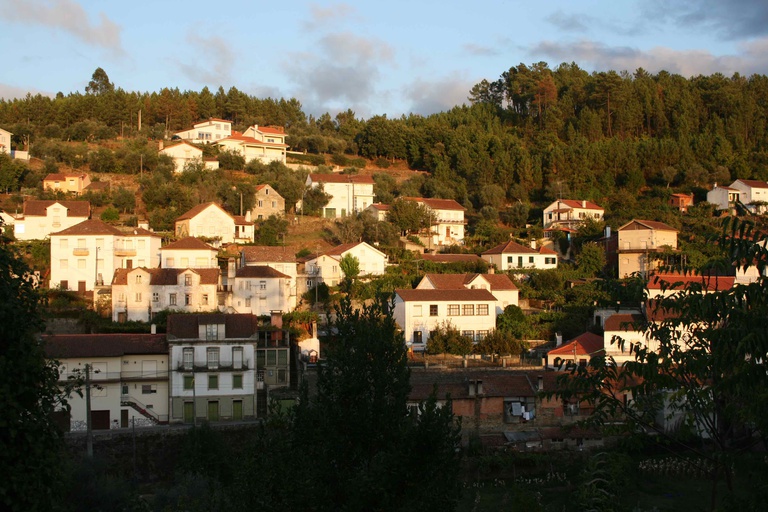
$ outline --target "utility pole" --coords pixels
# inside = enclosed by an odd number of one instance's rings
[[[91,401],[90,378],[90,373],[91,365],[86,363],[85,368],[85,377],[86,399],[86,435],[87,455],[89,458],[93,458],[93,444],[92,433],[91,410]]]

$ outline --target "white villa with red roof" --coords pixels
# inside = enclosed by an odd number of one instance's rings
[[[187,237],[167,244],[161,248],[161,268],[218,268],[218,250],[212,246],[194,237]]]
[[[257,315],[269,315],[271,311],[277,311],[288,312],[294,310],[296,303],[296,296],[295,289],[292,290],[294,280],[291,276],[278,271],[268,265],[251,265],[238,268],[233,281],[231,305],[235,312]]]
[[[306,186],[316,188],[322,186],[325,193],[332,197],[322,211],[322,216],[328,218],[344,217],[350,214],[364,210],[373,203],[374,194],[373,190],[374,180],[369,176],[334,174],[318,174],[312,173],[307,176]]]
[[[312,281],[313,286],[323,282],[329,286],[336,286],[345,277],[340,267],[340,260],[347,255],[351,255],[358,259],[361,276],[384,274],[387,264],[387,257],[384,253],[364,242],[339,245],[323,253],[309,258],[304,265],[308,281]]]
[[[208,159],[204,158],[202,149],[186,141],[183,141],[177,144],[165,147],[160,150],[160,154],[169,156],[174,162],[174,169],[176,173],[181,173],[186,169],[188,164],[200,163],[203,164],[205,169],[214,170],[219,168],[218,160],[214,159]]]
[[[459,330],[462,334],[475,340],[481,340],[496,324],[496,309],[497,299],[489,290],[480,288],[472,289],[464,288],[460,289],[401,289],[395,290],[394,308],[393,317],[403,331],[406,344],[417,352],[425,350],[429,333],[444,325],[449,324]]]
[[[737,189],[725,186],[718,186],[716,182],[713,189],[707,192],[707,202],[716,205],[718,210],[729,210],[735,207],[736,203],[739,202],[741,192]]]
[[[192,129],[177,132],[173,135],[185,141],[197,144],[202,143],[215,143],[232,135],[232,122],[228,120],[212,118],[194,124]]]
[[[161,237],[141,228],[131,228],[126,231],[122,231],[99,220],[90,219],[58,232],[51,234],[51,263],[50,288],[59,287],[65,290],[76,290],[80,293],[93,290],[95,286],[111,282],[116,270],[120,268],[129,269],[136,267],[158,267],[160,262]]]
[[[515,269],[550,269],[557,268],[558,260],[558,254],[553,250],[543,247],[536,249],[524,246],[514,241],[510,241],[499,245],[482,253],[481,257],[491,265],[495,265],[498,270],[505,271]]]
[[[426,274],[415,288],[420,289],[460,290],[465,289],[484,289],[490,291],[497,300],[496,307],[496,314],[502,314],[505,308],[510,305],[518,305],[519,292],[516,286],[506,274],[471,274]]]
[[[217,141],[217,145],[222,149],[239,153],[245,158],[246,163],[254,160],[258,160],[266,164],[275,161],[285,164],[286,160],[286,153],[288,146],[285,142],[286,135],[282,127],[261,127],[254,125],[241,134],[234,132],[227,137]]]
[[[211,202],[198,205],[178,217],[175,221],[175,232],[177,237],[203,237],[218,240],[219,243],[250,242],[254,241],[254,223],[250,220],[249,215],[244,216],[233,216],[216,203]]]
[[[89,201],[47,200],[29,200],[24,203],[22,216],[15,219],[14,226],[14,233],[17,240],[41,240],[47,238],[54,232],[69,228],[86,220],[90,217],[91,210]]]
[[[412,197],[403,197],[403,199],[413,201],[426,207],[434,214],[434,222],[430,228],[430,242],[433,247],[456,245],[464,243],[466,221],[464,217],[464,213],[466,209],[454,200],[450,199],[424,198]]]
[[[566,228],[570,230],[578,229],[587,219],[593,219],[599,221],[603,220],[604,216],[604,209],[598,205],[590,201],[582,200],[558,199],[543,210],[543,226],[545,229],[552,228]]]
[[[590,332],[586,332],[569,341],[549,351],[546,356],[546,368],[563,371],[567,370],[567,364],[573,364],[586,365],[592,357],[605,354],[604,341],[603,336]],[[561,360],[563,364],[558,364],[557,359]]]

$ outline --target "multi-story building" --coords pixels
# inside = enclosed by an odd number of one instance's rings
[[[559,199],[545,208],[543,212],[543,228],[567,228],[573,230],[578,229],[588,219],[599,221],[603,220],[604,216],[604,209],[598,205],[589,201],[580,200]]]
[[[70,408],[70,430],[86,430],[87,413],[84,385],[87,371],[91,384],[90,391],[92,428],[97,430],[135,426],[149,426],[168,422],[169,391],[168,346],[165,335],[151,334],[75,334],[71,335],[43,335],[47,357],[58,361],[62,386],[69,383],[70,377],[80,382],[82,395],[73,392],[68,398]]]
[[[322,216],[328,218],[344,217],[350,214],[362,211],[372,204],[374,196],[373,190],[374,180],[369,176],[334,174],[316,174],[312,173],[307,176],[306,186],[315,188],[322,187],[325,193],[329,194],[331,198],[322,211]]]
[[[657,253],[677,250],[677,230],[664,223],[655,221],[634,219],[618,229],[618,235],[616,241],[617,245],[615,249],[618,260],[618,277],[625,277],[637,272],[645,275],[659,266],[660,262],[657,258]]]
[[[170,421],[190,423],[198,421],[241,420],[255,417],[257,413],[259,391],[269,387],[282,387],[290,385],[290,341],[286,332],[279,329],[260,330],[257,316],[242,314],[204,314],[198,315],[168,315],[167,336],[170,349]]]
[[[160,261],[161,236],[141,228],[133,228],[123,231],[96,219],[90,219],[51,235],[51,264],[50,287],[59,287],[65,290],[76,290],[82,293],[93,290],[95,287],[111,281],[116,269],[130,269],[136,267],[158,268]]]
[[[502,314],[505,308],[510,305],[518,306],[519,290],[506,274],[488,273],[490,274],[426,274],[415,288],[420,289],[456,290],[469,289],[482,289],[489,290],[497,300],[496,309],[496,315]]]
[[[286,135],[281,127],[261,127],[254,125],[246,130],[243,134],[233,132],[230,136],[219,141],[217,145],[222,149],[242,154],[246,162],[257,160],[265,164],[276,162],[285,164],[288,145],[284,143]]]
[[[187,237],[167,244],[161,248],[161,266],[164,268],[179,268],[183,269],[192,268],[218,268],[218,250],[210,245],[194,237]]]
[[[194,128],[174,133],[174,138],[197,144],[203,143],[208,144],[217,142],[232,135],[231,121],[221,119],[211,118],[208,120],[199,122],[193,125]]]
[[[496,309],[497,299],[488,289],[395,289],[394,310],[394,318],[404,333],[406,344],[417,352],[425,350],[429,334],[444,325],[452,325],[464,335],[478,341],[485,337],[489,330],[494,329],[496,324]]]
[[[251,218],[257,220],[262,220],[274,215],[280,217],[285,216],[285,199],[279,194],[269,184],[261,184],[256,187],[255,199],[254,206],[251,212]]]
[[[423,198],[413,197],[403,197],[403,199],[413,201],[426,207],[432,215],[432,222],[429,228],[429,238],[428,243],[433,248],[459,244],[463,244],[464,240],[466,222],[464,216],[466,209],[457,202],[450,199]]]
[[[14,223],[14,235],[19,240],[41,240],[49,237],[52,233],[66,229],[87,220],[90,216],[91,210],[89,201],[49,200],[29,200],[24,203],[22,216],[16,219]]]
[[[184,171],[188,165],[195,164],[202,164],[204,169],[214,170],[219,168],[218,160],[214,159],[208,159],[204,158],[202,149],[183,140],[181,143],[165,147],[160,150],[160,154],[169,156],[174,161],[174,169],[176,173],[180,173]]]
[[[384,274],[387,264],[387,255],[375,248],[364,242],[339,245],[321,254],[310,257],[305,264],[305,272],[308,280],[312,281],[312,288],[321,282],[329,286],[336,286],[345,276],[341,269],[340,262],[343,257],[350,255],[357,259],[359,266],[359,276],[378,275]]]
[[[244,216],[233,216],[216,203],[208,202],[194,207],[180,216],[175,221],[175,231],[177,237],[202,237],[215,240],[219,243],[225,243],[240,242],[244,243],[253,242],[254,238],[254,223],[250,220],[249,215]]]
[[[232,293],[231,304],[236,313],[245,313],[257,315],[268,315],[273,311],[287,312],[295,308],[296,300],[295,287],[292,291],[293,279],[288,275],[282,273],[269,266],[253,266],[249,265],[237,269],[232,285]]]
[[[91,182],[90,178],[87,174],[83,173],[70,174],[66,173],[53,173],[47,175],[43,181],[43,185],[44,189],[54,191],[59,191],[76,195],[82,194]]]

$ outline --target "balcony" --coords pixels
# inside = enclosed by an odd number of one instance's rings
[[[191,369],[182,362],[178,363],[176,367],[176,372],[232,372],[249,371],[251,369],[250,361],[244,360],[241,365],[237,366],[232,363],[224,364],[219,364],[215,367],[210,367],[206,364],[194,364]]]
[[[79,247],[73,249],[73,255],[76,256],[88,256],[89,254],[89,249],[87,248],[83,248]]]
[[[120,257],[129,257],[136,256],[137,252],[136,253],[136,249],[130,248],[115,248],[114,251],[115,256]]]

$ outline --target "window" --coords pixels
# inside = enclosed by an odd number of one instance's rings
[[[414,305],[413,308],[413,316],[417,317],[421,317],[422,315],[422,305]]]
[[[263,207],[263,202],[264,201],[260,200],[258,202],[258,207],[261,208]]]
[[[467,316],[473,316],[474,314],[474,305],[472,304],[464,304],[462,307],[462,315]]]
[[[277,364],[280,365],[287,365],[288,363],[288,351],[286,350],[278,350],[277,354],[278,358]]]
[[[66,259],[61,259],[60,262],[60,269],[68,269],[68,260]]]
[[[546,257],[545,260],[545,264],[552,264],[552,265],[556,264],[556,258],[552,257]]]
[[[202,294],[201,300],[202,304],[207,306],[209,303],[209,298],[208,294]]]
[[[141,284],[142,282],[142,276],[141,274],[137,274],[135,277],[135,280],[136,284]]]
[[[235,389],[243,389],[243,375],[241,374],[233,374],[232,379],[232,388]]]
[[[269,195],[269,188],[268,188],[266,189],[265,190],[265,195]]]
[[[245,299],[245,307],[251,307],[251,298],[249,297]]]
[[[208,348],[206,352],[207,352],[207,365],[208,369],[218,369],[219,365],[219,348]]]
[[[135,302],[141,302],[142,300],[142,294],[139,292],[138,291],[135,295]]]
[[[531,256],[529,258],[529,263],[532,264],[534,263],[534,258],[535,257]]]
[[[259,282],[259,289],[262,290],[266,290],[266,281],[263,280]]]
[[[269,366],[275,366],[277,361],[276,360],[277,357],[276,350],[268,350],[267,353],[267,358],[266,365]]]
[[[419,344],[423,343],[423,335],[422,331],[418,330],[420,331],[414,331],[413,334],[413,343],[415,344]]]
[[[276,208],[277,206],[277,205],[276,201],[272,201],[271,206],[272,204],[272,208]]]
[[[474,331],[472,330],[462,330],[461,333],[462,336],[468,338],[472,340],[474,340]]]
[[[83,249],[86,248],[86,240],[84,239],[78,239],[77,242],[77,248]]]
[[[207,324],[206,327],[206,339],[209,340],[213,340],[218,339],[218,324]]]
[[[232,357],[233,367],[236,369],[241,369],[243,366],[243,347],[232,347]]]
[[[477,315],[480,316],[487,316],[489,313],[489,308],[487,304],[478,304],[477,307]]]
[[[166,259],[166,265],[168,268],[172,268],[173,267],[175,262],[173,257],[170,257]]]
[[[183,389],[186,390],[191,390],[193,389],[194,381],[194,376],[192,375],[184,375],[183,378]]]
[[[85,269],[86,267],[86,260],[84,259],[78,259],[77,262],[77,268],[80,269]]]
[[[488,334],[488,330],[480,330],[476,331],[476,341],[482,341]]]
[[[155,302],[159,302],[159,292],[153,292],[152,297],[152,301]]]
[[[64,238],[60,239],[60,248],[63,249],[67,249],[68,247],[68,239]]]
[[[145,249],[145,240],[141,239],[139,239],[137,243],[138,250],[139,249]]]
[[[438,316],[438,305],[434,304],[429,306],[430,310],[430,316]]]
[[[457,304],[449,304],[448,307],[448,315],[451,316],[458,316],[460,313],[460,306]]]
[[[183,366],[185,370],[192,370],[194,362],[194,348],[183,348]]]
[[[181,258],[181,267],[184,268],[189,268],[189,258]]]
[[[146,385],[142,385],[142,394],[153,394],[157,393],[157,386],[153,384],[144,384]]]
[[[217,390],[219,387],[219,376],[217,375],[209,375],[208,378],[208,389],[211,390]]]
[[[188,306],[189,306],[191,302],[191,298],[190,294],[185,294],[185,305]]]
[[[188,274],[185,274],[184,277],[184,285],[187,286],[191,286],[192,284],[192,276]]]
[[[177,295],[176,293],[173,293],[169,294],[169,305],[172,306],[176,306],[177,304]]]

